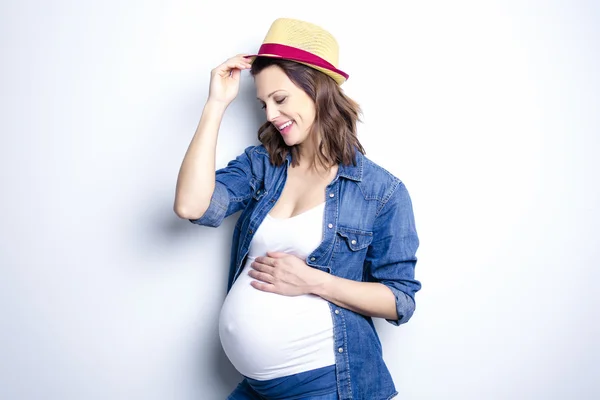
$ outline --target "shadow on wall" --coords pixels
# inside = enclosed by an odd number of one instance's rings
[[[230,250],[233,230],[239,216],[237,213],[225,219],[220,227],[214,228],[199,226],[177,216],[173,210],[173,202],[174,190],[172,186],[165,188],[156,188],[156,192],[146,194],[145,197],[153,200],[147,201],[139,215],[131,212],[131,220],[128,226],[134,228],[130,236],[134,241],[137,255],[155,263],[162,258],[170,267],[185,254],[189,257],[190,245],[197,249],[197,256],[201,258],[202,252],[209,251],[224,255],[219,263],[222,268],[224,279],[222,285],[226,287],[227,272],[229,267]]]
[[[214,365],[214,376],[217,381],[215,386],[223,388],[224,395],[226,396],[230,394],[243,378],[230,362],[223,350],[217,334],[214,345],[210,346],[211,352],[209,355],[208,364],[206,359],[201,360],[202,364],[207,365]]]

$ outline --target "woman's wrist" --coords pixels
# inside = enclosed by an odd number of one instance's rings
[[[209,98],[206,102],[204,108],[204,112],[220,114],[224,114],[226,110],[229,105],[230,104],[222,101],[216,100],[214,100]]]
[[[324,271],[316,270],[319,274],[317,275],[318,279],[317,278],[311,288],[310,293],[318,296],[324,298],[328,298],[332,284],[336,277]]]

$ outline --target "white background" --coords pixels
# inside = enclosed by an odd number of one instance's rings
[[[0,399],[108,400],[133,399],[224,399],[240,379],[220,348],[216,319],[225,294],[231,235],[237,214],[217,229],[194,226],[172,212],[176,176],[207,96],[210,70],[231,55],[256,51],[275,17],[294,17],[320,24],[335,35],[341,47],[340,68],[351,75],[343,89],[364,108],[359,136],[370,158],[403,179],[412,197],[421,244],[416,273],[422,283],[413,320],[397,329],[378,319],[386,359],[402,399],[600,399],[599,261],[600,251],[599,130],[600,6],[594,1],[439,1],[401,2],[249,1],[27,1],[3,1],[0,10],[1,75],[0,82]],[[217,161],[219,168],[256,140],[256,130],[264,119],[255,96],[252,78],[244,72],[241,93],[228,110],[220,132]]]

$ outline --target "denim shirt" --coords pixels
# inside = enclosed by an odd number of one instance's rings
[[[419,242],[415,227],[411,201],[406,188],[400,180],[356,150],[355,165],[339,165],[337,175],[326,188],[322,243],[304,260],[308,265],[336,276],[356,281],[379,282],[389,288],[395,297],[398,319],[387,321],[395,325],[406,323],[411,317],[415,308],[414,295],[422,286],[414,277],[417,250]],[[216,172],[216,184],[209,208],[201,218],[189,221],[201,225],[216,227],[229,215],[242,211],[234,229],[228,285],[228,292],[241,271],[254,234],[282,193],[291,159],[289,154],[283,166],[273,166],[263,145],[249,147],[225,167]],[[382,346],[371,318],[338,306],[329,302],[332,318],[337,385],[340,399],[380,400],[392,398],[397,394],[394,383],[382,357]]]

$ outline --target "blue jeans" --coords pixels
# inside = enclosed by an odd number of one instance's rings
[[[260,381],[249,378],[245,378],[229,396],[227,400],[338,400],[337,387],[337,383],[335,373],[335,365],[331,366],[317,369],[293,375],[266,381]]]

